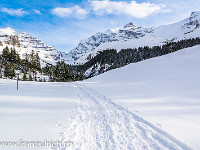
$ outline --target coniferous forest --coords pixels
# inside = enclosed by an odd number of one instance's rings
[[[7,46],[6,48],[4,48],[2,53],[0,56],[0,77],[3,78],[1,77],[12,79],[18,78],[18,74],[23,74],[22,80],[26,81],[27,80],[31,81],[33,80],[33,76],[36,77],[36,72],[41,72],[40,61],[40,59],[37,53],[35,55],[33,51],[32,52],[30,55],[26,55],[24,59],[21,59],[19,55],[14,48],[9,49]],[[35,79],[36,81],[36,78]]]
[[[25,81],[46,81],[46,79],[41,76],[48,76],[48,81],[53,82],[66,82],[83,80],[113,69],[121,67],[131,63],[137,63],[137,62],[156,57],[168,54],[185,48],[194,46],[200,44],[200,38],[191,38],[193,39],[188,39],[175,42],[168,42],[161,46],[148,47],[148,46],[136,48],[123,49],[117,53],[117,50],[113,49],[106,50],[98,52],[96,56],[83,65],[69,65],[62,61],[57,62],[55,66],[47,63],[45,67],[41,68],[40,59],[38,53],[34,53],[34,50],[30,55],[26,54],[25,58],[21,59],[19,55],[14,48],[7,48],[9,47],[4,48],[2,53],[0,56],[0,78],[18,79]],[[90,70],[89,74],[86,75],[85,73],[89,68]],[[21,79],[19,76],[20,73]]]
[[[168,54],[186,48],[194,46],[200,44],[200,39],[199,37],[197,38],[187,39],[176,42],[168,42],[161,46],[148,47],[148,46],[131,49],[132,48],[127,49],[123,49],[120,51],[118,53],[116,49],[111,49],[98,52],[98,54],[93,58],[82,66],[81,66],[84,72],[89,69],[91,70],[89,76],[88,74],[88,78],[96,75],[97,68],[101,68],[98,70],[98,74],[100,74],[109,70],[116,69],[114,68],[119,68],[131,63],[135,63],[148,59]]]
[[[83,80],[83,73],[77,71],[76,66],[71,66],[64,63],[64,61],[60,61],[54,66],[50,64],[46,64],[46,66],[42,68],[41,69],[40,59],[38,53],[34,53],[33,51],[28,55],[27,53],[24,59],[21,59],[19,55],[14,48],[9,49],[7,46],[6,48],[4,48],[2,53],[0,56],[0,78],[19,79],[19,80],[28,81],[44,81],[45,83],[46,79],[42,76],[47,76],[49,80],[47,81],[55,82],[53,81],[62,82],[75,81],[79,80]],[[19,77],[21,74],[21,78]]]

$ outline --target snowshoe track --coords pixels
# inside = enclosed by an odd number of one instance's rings
[[[185,144],[176,139],[164,131],[153,125],[147,121],[118,105],[114,103],[109,99],[101,95],[95,91],[85,86],[76,83],[77,89],[77,93],[80,103],[76,111],[76,114],[71,119],[64,130],[62,137],[62,141],[72,140],[74,143],[73,147],[66,148],[68,149],[79,150],[188,150],[192,149]]]

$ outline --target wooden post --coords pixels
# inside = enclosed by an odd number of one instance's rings
[[[19,76],[18,74],[17,81],[17,91],[18,89],[18,82]]]

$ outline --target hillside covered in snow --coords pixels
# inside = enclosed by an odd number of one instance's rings
[[[62,142],[70,140],[73,144],[66,148],[63,147],[53,148],[54,150],[83,149],[81,150],[96,149],[104,150],[111,149],[123,149],[128,150],[133,149],[142,150],[146,149],[151,150],[159,149],[166,150],[199,150],[200,128],[200,105],[199,101],[200,97],[200,73],[199,69],[200,59],[200,45],[195,47],[184,49],[171,54],[150,59],[110,71],[82,82],[66,83],[50,83],[29,82],[19,81],[19,91],[16,90],[16,81],[0,79],[0,113],[1,121],[0,132],[1,130],[0,139],[7,141],[17,141],[21,139],[25,141],[42,141],[45,139],[54,141],[58,139]],[[3,150],[30,150],[35,148],[29,147],[0,147]],[[51,147],[41,147],[35,149],[40,149],[44,150],[51,149]]]
[[[97,55],[98,51],[102,51],[108,49],[115,49],[119,51],[122,49],[131,48],[135,48],[147,46],[151,47],[154,46],[161,46],[169,42],[176,42],[181,40],[199,37],[200,33],[200,12],[192,12],[189,17],[179,22],[168,25],[157,27],[138,27],[131,23],[126,24],[123,29],[108,30],[102,33],[99,32],[92,36],[87,39],[82,40],[78,45],[78,46],[65,55],[64,56],[66,63],[71,64],[83,64],[87,62],[92,58]]]
[[[19,31],[17,31],[13,29],[8,27],[9,28],[0,29],[0,55],[2,52],[4,47],[5,48],[7,46],[10,48],[15,48],[18,53],[19,55],[20,53],[21,58],[25,58],[26,53],[27,54],[30,55],[33,49],[34,53],[38,53],[39,56],[41,60],[41,65],[43,66],[47,65],[45,64],[47,63],[55,65],[57,61],[62,60],[62,52],[61,52],[57,50],[52,46],[49,46],[44,43],[40,40],[34,37],[27,33]]]
[[[200,73],[199,69],[200,61],[200,46],[196,46],[191,48],[187,48],[168,55],[161,56],[140,62],[128,65],[122,68],[118,68],[89,79],[79,83],[99,92],[101,95],[105,95],[114,102],[137,115],[141,116],[155,125],[160,128],[163,129],[195,150],[199,150],[200,146],[199,142],[200,136],[200,101],[199,103],[200,95],[200,78],[199,80]],[[118,115],[119,120],[115,119],[108,121],[113,130],[109,131],[111,137],[118,134],[113,131],[117,130],[112,122],[125,121],[125,119],[131,119],[128,117],[120,118],[122,115]],[[140,132],[138,133],[144,136],[143,138],[146,142],[142,149],[151,149],[152,145],[149,147],[145,147],[145,145],[151,142],[144,139],[150,135],[148,131]],[[131,139],[127,134],[127,139],[137,141],[137,132],[134,132]],[[109,115],[114,116],[118,114],[118,111],[115,111]],[[97,94],[88,93],[96,98],[93,99],[96,100]],[[101,112],[105,114],[113,109]],[[147,129],[140,126],[134,128],[144,129]],[[165,149],[173,149],[173,147],[169,147]],[[126,126],[122,125],[119,127],[123,128]],[[118,138],[113,138],[115,142]],[[75,128],[77,129],[81,126],[81,125]],[[101,101],[104,101],[102,97]],[[91,111],[93,115],[93,110],[91,110]],[[98,118],[98,124],[100,122]],[[132,125],[128,126],[132,128]],[[156,147],[152,148],[152,149],[156,149]],[[69,135],[66,131],[67,136]],[[104,120],[102,116],[102,121]],[[105,135],[107,135],[106,131]],[[139,149],[141,148],[134,148]]]
[[[52,46],[49,46],[45,44],[40,40],[24,32],[17,31],[13,29],[9,28],[0,29],[0,78],[9,79],[16,79],[26,81],[45,81],[43,82],[50,81],[63,81],[82,80],[82,73],[68,65],[65,64],[62,55],[64,53],[57,50]]]

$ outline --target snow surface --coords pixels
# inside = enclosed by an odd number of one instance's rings
[[[117,105],[110,100],[95,91],[85,86],[81,86],[77,84],[77,91],[80,103],[75,115],[72,119],[69,124],[66,125],[66,129],[64,130],[63,139],[69,139],[75,142],[72,149],[94,150],[109,150],[113,149],[142,150],[146,149],[151,150],[159,149],[166,150],[186,150],[190,149],[189,147],[179,141],[168,134],[164,131],[144,120],[140,117]]]
[[[198,150],[200,149],[200,145],[199,141],[200,137],[200,80],[200,73],[199,69],[200,61],[200,46],[195,46],[195,47],[184,49],[171,54],[147,60],[137,63],[128,65],[122,68],[115,69],[90,79],[81,83],[86,85],[102,94],[107,96],[112,99],[112,101],[133,112],[168,132],[169,133],[176,138],[187,144],[192,148]]]
[[[199,80],[200,73],[199,69],[200,59],[200,45],[194,47],[185,49],[168,55],[155,58],[116,69],[82,82],[70,83],[50,83],[20,82],[20,86],[19,91],[16,91],[16,81],[10,80],[0,80],[0,116],[1,120],[0,125],[0,139],[7,140],[32,140],[59,139],[64,141],[73,140],[74,146],[67,149],[80,149],[85,150],[92,149],[135,149],[139,150],[148,149],[164,149],[173,150],[181,149],[186,150],[191,148],[198,150],[200,147],[199,141],[200,137],[200,78]],[[26,150],[32,148],[25,148]]]
[[[70,83],[47,83],[25,82],[19,81],[19,91],[16,90],[16,81],[12,80],[6,80],[0,79],[0,141],[18,141],[22,139],[24,141],[31,141],[58,140],[59,138],[60,129],[59,124],[63,121],[70,117],[77,102],[75,95],[76,95],[74,88],[72,87]],[[30,149],[39,150],[48,150],[51,148],[22,148],[18,147],[6,148],[0,147],[0,150],[26,150]]]

